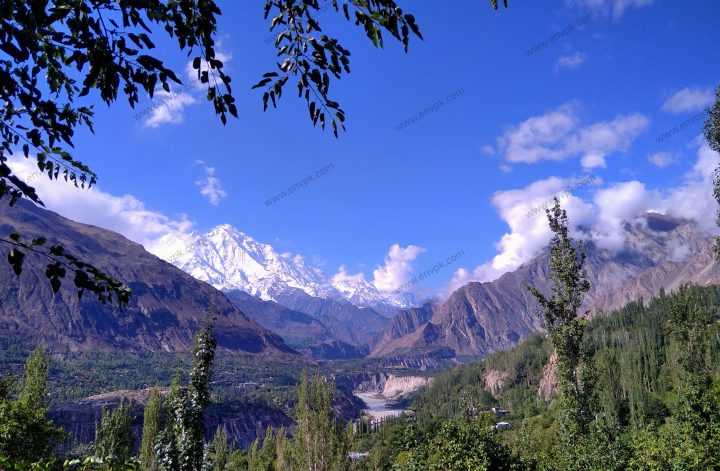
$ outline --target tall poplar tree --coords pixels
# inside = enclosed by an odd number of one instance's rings
[[[561,439],[565,450],[572,451],[583,437],[587,436],[597,408],[595,386],[596,379],[591,351],[583,346],[585,320],[579,314],[585,293],[589,290],[590,284],[583,269],[587,251],[581,241],[575,243],[569,235],[568,218],[565,210],[560,207],[559,199],[555,197],[553,207],[546,210],[548,220],[553,236],[550,242],[550,279],[552,283],[552,294],[548,297],[533,286],[527,287],[539,303],[544,327],[547,331],[557,355],[557,376],[559,392],[559,405],[558,409]]]
[[[720,153],[720,85],[716,90],[716,98],[714,104],[707,110],[708,116],[704,124],[704,135],[710,148],[716,152]],[[715,170],[713,175],[714,179],[714,186],[713,193],[716,200],[720,206],[720,165]],[[716,260],[720,261],[720,237],[716,237],[715,248]],[[720,208],[717,211],[716,222],[720,227]]]
[[[162,398],[158,388],[154,387],[151,392],[148,402],[145,407],[140,455],[140,460],[143,470],[150,471],[155,471],[158,467],[156,447],[158,442],[158,435],[161,429]]]

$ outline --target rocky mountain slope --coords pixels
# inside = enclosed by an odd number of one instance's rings
[[[44,273],[48,261],[27,253],[23,274],[17,278],[8,265],[0,267],[0,334],[33,343],[42,342],[55,351],[122,350],[179,351],[192,347],[195,332],[209,313],[215,317],[216,334],[221,348],[230,350],[264,354],[295,353],[279,336],[250,319],[220,292],[211,286],[188,275],[172,265],[145,251],[143,247],[111,231],[74,222],[24,201],[19,201],[14,207],[0,206],[0,233],[4,235],[17,231],[26,237],[48,236],[52,242],[59,242],[71,253],[93,264],[110,275],[126,283],[133,291],[133,299],[124,309],[98,303],[88,295],[78,301],[70,272],[58,295],[53,295]]]
[[[287,344],[294,348],[303,348],[309,345],[327,341],[333,339],[333,335],[328,328],[315,318],[302,312],[293,310],[272,301],[265,301],[242,291],[234,290],[225,293],[228,298],[244,313],[263,326],[283,337]]]
[[[453,350],[456,355],[476,355],[507,348],[542,328],[536,310],[537,304],[524,286],[529,283],[549,293],[548,266],[548,253],[543,252],[517,270],[488,283],[470,283],[457,290],[444,302],[420,312],[416,310],[403,310],[398,313],[374,347],[371,357],[411,356],[420,352],[426,356],[428,352]],[[630,301],[650,298],[662,288],[669,292],[688,282],[704,285],[720,283],[720,272],[714,263],[711,237],[698,231],[693,224],[649,212],[643,219],[625,227],[626,243],[622,251],[612,251],[601,248],[589,241],[586,270],[592,286],[586,296],[584,309],[591,315],[620,307]]]
[[[371,308],[360,308],[348,302],[339,301],[309,296],[303,293],[278,296],[279,303],[293,310],[307,314],[318,320],[328,328],[334,339],[362,348],[367,347],[372,347],[376,338],[388,324],[390,320]]]

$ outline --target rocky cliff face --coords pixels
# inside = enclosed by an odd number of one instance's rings
[[[416,327],[413,321],[423,319],[420,315],[412,316],[408,310],[401,311],[382,334],[371,355],[377,358],[408,357],[418,352],[426,354],[436,349],[450,349],[457,355],[477,355],[508,348],[532,333],[541,330],[540,318],[537,313],[537,304],[525,287],[530,284],[547,293],[550,289],[547,252],[543,252],[517,270],[488,283],[470,283],[455,291],[445,302],[433,307],[428,320]],[[583,309],[590,315],[618,308],[630,301],[651,298],[662,288],[669,292],[688,282],[703,285],[720,283],[720,272],[713,261],[712,238],[698,231],[693,224],[649,213],[644,219],[626,227],[627,242],[621,251],[610,251],[589,243],[586,271],[592,287],[586,296]],[[415,327],[411,332],[407,327]]]
[[[424,387],[428,384],[429,380],[426,378],[418,376],[405,376],[399,377],[394,375],[390,375],[385,382],[382,392],[383,397],[390,401],[396,401]]]
[[[334,383],[345,390],[366,393],[376,393],[381,395],[389,401],[395,401],[427,385],[431,380],[420,376],[396,376],[395,374],[384,372],[377,372],[375,373],[361,373],[353,375],[344,375],[330,378]]]
[[[50,236],[53,243],[58,242],[69,252],[93,264],[110,275],[122,281],[133,290],[133,297],[128,306],[122,309],[109,305],[103,305],[87,295],[79,300],[72,285],[72,272],[68,275],[59,293],[54,296],[45,276],[47,261],[32,254],[27,254],[23,273],[17,278],[8,265],[0,266],[0,334],[35,344],[41,342],[56,351],[123,350],[180,351],[190,349],[194,340],[194,335],[210,311],[215,318],[216,335],[221,348],[260,354],[294,353],[280,337],[250,319],[229,301],[222,293],[147,252],[140,246],[111,231],[74,222],[21,200],[14,207],[0,206],[0,234],[19,232],[25,237]]]
[[[90,444],[95,438],[95,429],[101,418],[103,407],[115,409],[123,398],[133,401],[133,433],[137,439],[136,448],[139,448],[139,442],[142,432],[144,407],[149,397],[150,389],[140,391],[121,391],[95,396],[73,403],[53,407],[49,415],[56,425],[62,426],[75,444]],[[292,426],[293,421],[284,411],[257,404],[234,408],[220,407],[215,404],[210,406],[205,419],[206,440],[211,440],[218,426],[224,428],[230,441],[237,447],[247,449],[257,437],[263,437],[268,426],[275,428]]]
[[[421,307],[408,309],[399,310],[385,329],[375,342],[376,346],[372,353],[373,356],[381,356],[396,349],[393,344],[394,340],[413,333],[430,320],[438,304],[434,302],[429,302]]]

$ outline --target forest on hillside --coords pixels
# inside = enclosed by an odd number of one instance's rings
[[[585,435],[569,449],[562,439],[557,383],[548,370],[553,349],[548,336],[534,336],[507,351],[495,353],[478,362],[462,365],[436,375],[431,385],[414,396],[411,413],[388,421],[376,433],[353,433],[352,425],[339,419],[332,403],[334,388],[319,377],[305,373],[297,389],[287,399],[294,405],[292,416],[300,428],[268,430],[264,439],[256,441],[248,450],[236,449],[220,427],[197,455],[204,469],[262,471],[303,468],[302,463],[325,462],[321,469],[394,470],[429,469],[712,469],[717,466],[720,414],[720,287],[684,286],[678,293],[662,294],[649,301],[634,302],[617,311],[595,317],[586,324],[585,346],[594,352],[596,379],[593,420]],[[134,444],[142,438],[142,443],[160,443],[160,423],[176,431],[173,419],[189,412],[173,397],[191,393],[193,388],[202,386],[197,373],[207,366],[196,363],[191,369],[189,387],[182,386],[178,377],[169,396],[156,394],[146,409],[142,437],[134,437],[130,428],[132,409],[127,404],[104,415],[94,444],[72,450],[64,458],[56,457],[51,443],[61,443],[64,434],[43,417],[42,388],[47,388],[47,358],[38,350],[28,357],[24,380],[14,384],[7,378],[3,381],[0,424],[5,431],[0,442],[4,467],[15,461],[15,469],[132,469],[164,469],[162,454],[146,453],[135,457]],[[21,447],[6,433],[22,423],[31,448]],[[367,451],[368,455],[353,462],[347,458],[351,452]],[[115,461],[84,459],[83,454],[114,457]],[[492,430],[498,420],[512,424],[508,429]],[[508,409],[501,417],[492,412],[492,408]],[[302,444],[309,441],[317,445],[310,449]],[[213,393],[212,401],[223,400]]]

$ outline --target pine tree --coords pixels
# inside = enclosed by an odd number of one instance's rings
[[[156,447],[158,443],[158,435],[161,429],[162,400],[159,389],[156,387],[152,389],[148,402],[145,407],[144,412],[144,417],[140,455],[140,460],[143,470],[150,471],[155,471],[158,467]]]

